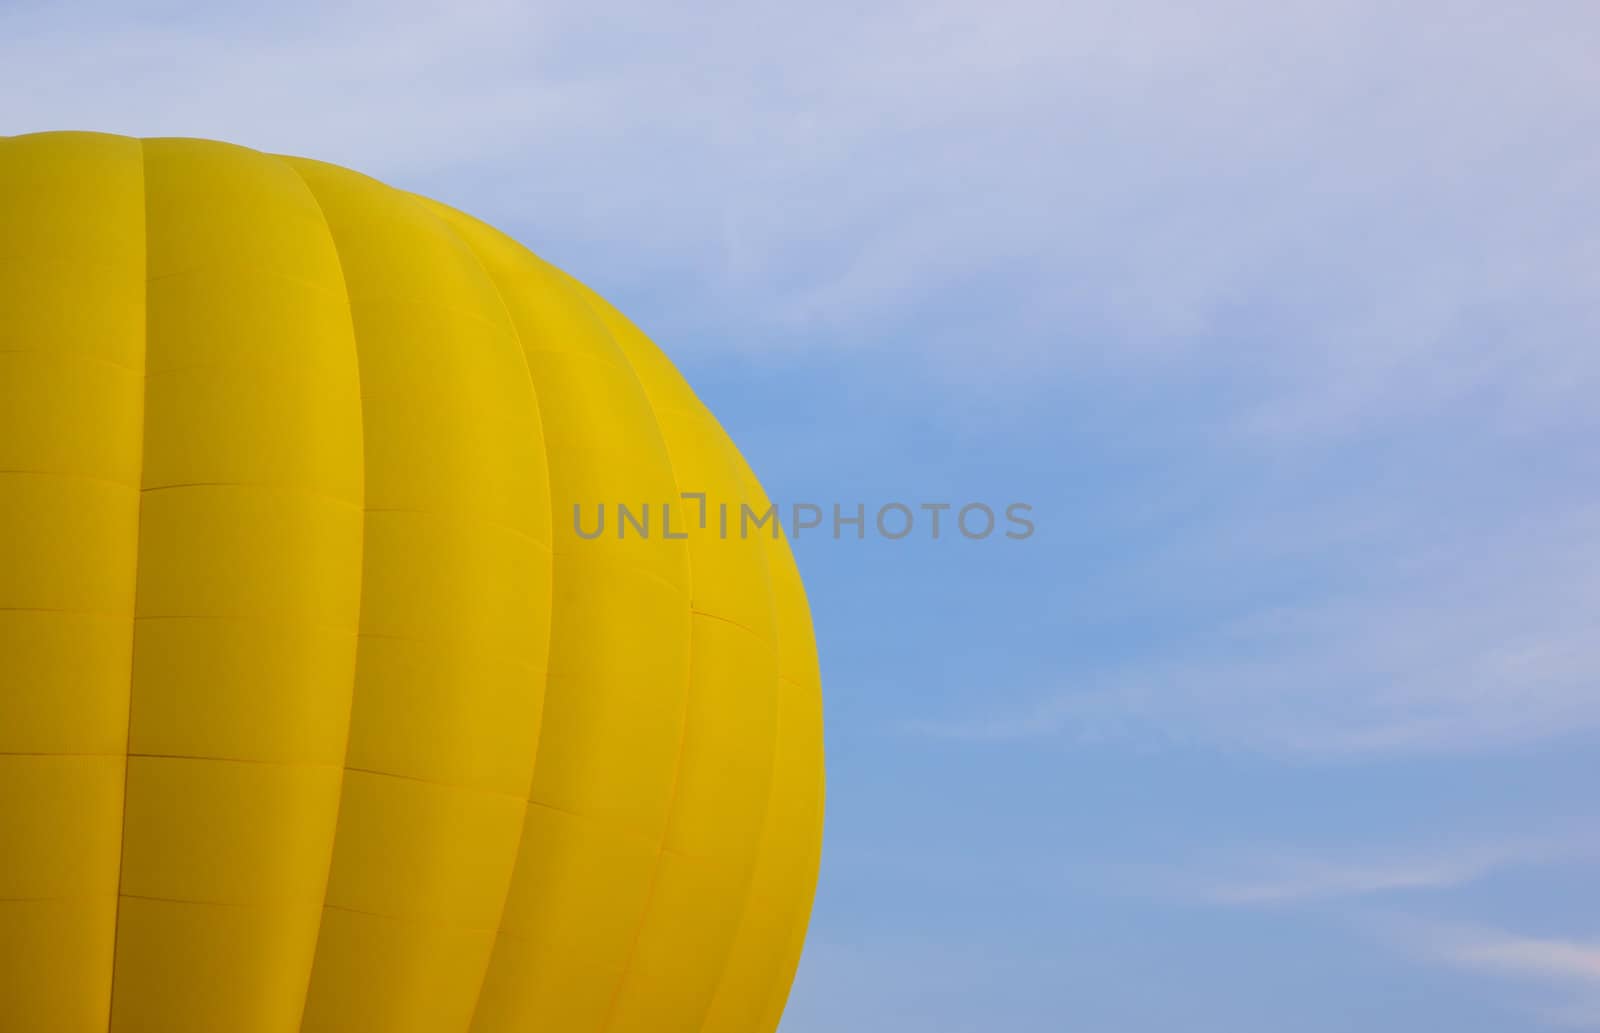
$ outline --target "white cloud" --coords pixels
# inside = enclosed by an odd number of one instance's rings
[[[532,5],[479,2],[307,4],[194,13],[107,5],[96,12],[24,4],[0,15],[0,133],[79,125],[145,134],[212,135],[352,164],[475,210],[625,294],[651,295],[659,328],[688,347],[876,349],[957,381],[1030,382],[1041,372],[1147,377],[1222,371],[1256,385],[1241,424],[1273,435],[1350,428],[1383,411],[1459,402],[1487,383],[1525,420],[1593,396],[1597,217],[1589,196],[1600,155],[1595,133],[1597,24],[1584,4],[1421,3],[1400,14],[1381,3],[1139,0],[1113,8],[1040,2],[771,5]]]
[[[1486,933],[1442,943],[1441,955],[1452,962],[1470,967],[1557,980],[1571,980],[1600,985],[1600,940],[1580,942],[1546,939],[1501,933]]]
[[[1591,197],[1600,162],[1599,22],[1585,4],[1421,3],[1235,0],[1210,5],[1144,0],[1109,8],[1043,2],[668,6],[475,3],[353,3],[190,9],[13,5],[0,12],[0,133],[73,127],[215,136],[346,163],[481,213],[614,294],[677,355],[704,349],[873,353],[904,375],[946,377],[959,395],[1019,386],[1178,381],[1182,405],[1215,409],[1225,459],[1234,467],[1294,460],[1315,470],[1363,460],[1317,451],[1325,443],[1415,424],[1458,432],[1464,449],[1554,428],[1553,458],[1595,428],[1600,372],[1600,214]],[[1248,608],[1220,606],[1206,644],[1158,651],[1176,659],[1095,671],[1031,704],[916,726],[927,733],[978,738],[1147,734],[1310,752],[1354,753],[1526,742],[1600,723],[1595,520],[1572,502],[1529,497],[1536,524],[1470,528],[1421,541],[1362,522],[1454,526],[1452,512],[1380,511],[1407,491],[1365,484],[1325,513],[1293,498],[1252,518],[1237,504],[1129,564],[1116,594],[1178,606],[1196,585],[1226,586],[1275,561],[1274,539],[1293,529],[1285,570],[1317,580],[1314,546],[1364,534],[1365,584]],[[1502,480],[1523,457],[1489,456],[1460,480]],[[1159,427],[1166,413],[1148,399],[1125,418]]]
[[[1170,617],[1152,624],[1145,651],[1152,658],[1085,670],[1070,690],[988,704],[983,711],[906,722],[911,734],[970,741],[1113,739],[1246,747],[1276,753],[1328,758],[1510,747],[1600,730],[1600,510],[1553,507],[1549,514],[1500,516],[1485,526],[1455,527],[1414,514],[1363,526],[1334,519],[1323,529],[1284,518],[1277,535],[1230,511],[1227,529],[1209,528],[1118,574],[1115,596],[1088,594],[1088,603],[1105,608],[1165,606]],[[1284,592],[1283,584],[1262,574],[1283,571],[1297,591],[1276,603],[1251,597]],[[1321,549],[1329,559],[1307,558]]]
[[[1392,920],[1384,924],[1390,937],[1405,949],[1428,961],[1486,975],[1497,976],[1523,984],[1526,1009],[1548,1026],[1564,1028],[1600,1029],[1600,939],[1576,939],[1528,935],[1503,929],[1480,926],[1412,920]]]
[[[1358,854],[1347,848],[1326,855],[1299,851],[1269,853],[1231,867],[1247,869],[1247,875],[1234,874],[1210,880],[1203,892],[1206,899],[1229,905],[1281,905],[1314,903],[1400,893],[1454,890],[1513,869],[1592,858],[1598,853],[1592,836],[1514,838],[1489,844],[1436,844],[1412,851]]]

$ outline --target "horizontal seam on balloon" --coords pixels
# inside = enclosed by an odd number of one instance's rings
[[[360,629],[333,625],[324,621],[304,618],[298,615],[286,614],[145,614],[132,617],[137,622],[162,621],[208,621],[286,625],[325,632],[331,635],[357,637]]]
[[[344,769],[341,762],[312,762],[267,760],[259,758],[159,753],[139,751],[130,751],[125,755],[131,759],[179,760],[279,767],[288,767],[335,771]]]
[[[462,636],[448,633],[436,633],[432,634],[416,633],[407,634],[376,631],[357,631],[357,637],[379,641],[410,642],[423,644],[458,643]],[[518,659],[519,653],[502,649],[497,649],[478,654],[496,659],[510,661],[519,666],[527,666],[532,662]]]
[[[0,606],[0,613],[44,613],[75,616],[93,616],[119,620],[131,620],[136,619],[134,614],[100,610],[33,606]]]
[[[267,614],[187,614],[158,613],[154,614],[136,614],[132,619],[138,622],[186,620],[191,621],[212,621],[245,623],[256,622],[272,625],[288,624],[324,631],[342,636],[359,634],[358,629],[332,625],[324,621],[302,617],[292,614],[273,613]]]
[[[538,947],[543,944],[547,951],[551,950],[558,951],[562,950],[562,945],[551,946],[549,935],[531,934],[520,929],[511,929],[502,923],[498,934],[511,942]],[[621,967],[606,966],[606,963],[577,960],[591,971],[604,972],[615,980],[622,975]]]
[[[152,894],[119,892],[119,898],[158,903],[207,907],[248,909],[280,906],[286,903],[302,903],[308,905],[320,904],[319,898],[313,896],[281,895],[265,896],[248,900],[230,901],[199,898],[186,898]]]
[[[490,925],[467,924],[433,916],[394,914],[356,907],[349,905],[323,902],[322,909],[342,912],[401,923],[470,932],[496,933],[499,927]]]
[[[144,375],[143,371],[112,359],[68,349],[67,350],[42,348],[34,349],[22,349],[9,348],[0,350],[0,355],[45,355],[53,357],[71,358],[94,362],[112,366],[142,379]]]
[[[478,795],[508,798],[519,803],[528,802],[523,794],[512,791],[508,791],[454,782],[447,782],[425,777],[347,765],[342,765],[342,769],[347,773],[355,773],[387,778],[431,786],[443,789],[457,790]]]
[[[142,492],[147,493],[190,488],[218,488],[222,487],[271,489],[286,495],[315,498],[362,511],[363,507],[361,503],[315,491],[291,488],[283,482],[271,481],[253,481],[237,482],[215,481],[196,481],[153,485],[141,488]]]
[[[660,850],[662,855],[674,857],[683,860],[710,865],[720,865],[739,864],[738,859],[732,859],[712,854],[704,854],[687,851],[672,847],[664,847]]]
[[[94,268],[118,271],[127,268],[127,262],[123,260],[114,260],[96,257],[96,251],[75,251],[69,255],[54,255],[20,252],[0,252],[0,266],[10,265],[15,266],[44,265],[65,266],[71,268]],[[0,136],[0,141],[9,137]]]
[[[764,636],[755,630],[740,622],[728,617],[708,611],[698,609],[691,606],[691,615],[706,618],[728,624],[737,628],[764,642],[768,641],[768,636]]]
[[[429,645],[445,644],[450,645],[460,644],[460,636],[446,634],[424,635],[407,635],[378,632],[357,632],[357,638],[385,642],[396,642]],[[475,655],[503,662],[519,669],[526,669],[527,673],[537,673],[538,663],[522,658],[520,654],[498,649],[491,651],[477,651]]]
[[[257,758],[177,754],[131,751],[126,754],[116,753],[0,753],[0,757],[11,756],[81,758],[104,757],[126,757],[133,759],[179,760],[351,772],[391,778],[449,789],[456,789],[475,794],[509,798],[524,803],[524,797],[519,793],[456,782],[449,782],[369,768],[352,767],[339,762],[282,761]]]
[[[209,274],[213,275],[228,272],[241,272],[250,273],[253,278],[269,278],[297,284],[336,297],[342,297],[342,293],[335,288],[277,271],[244,265],[228,264],[214,264],[206,266],[177,270],[146,278],[146,286],[188,276],[201,276]]]
[[[626,820],[611,814],[576,810],[537,799],[529,796],[528,805],[584,821],[596,823],[626,834],[630,837],[654,848],[658,840],[652,833],[638,829]]]
[[[28,895],[0,895],[0,903],[55,903],[73,901],[102,899],[108,902],[114,902],[119,895],[115,890],[102,890],[98,891],[72,894]]]
[[[546,345],[525,346],[525,353],[530,354],[554,354],[594,360],[611,366],[620,372],[627,373],[632,371],[622,361],[612,355],[598,351],[586,349],[563,348]]]
[[[364,508],[366,513],[384,513],[407,514],[434,517],[465,525],[490,527],[512,533],[542,547],[547,551],[553,551],[553,542],[544,540],[529,532],[502,521],[475,518],[469,515],[447,510],[431,510],[412,507],[369,507]]]
[[[0,750],[0,757],[49,758],[77,759],[100,758],[122,758],[127,755],[122,752],[45,751],[41,750]]]
[[[621,562],[593,551],[587,551],[581,547],[557,548],[552,549],[552,558],[568,558],[576,556],[586,556],[590,561],[599,563],[614,572],[618,572],[641,575],[658,582],[669,588],[677,595],[687,601],[690,597],[689,588],[673,581],[669,578],[648,568],[636,564]]]
[[[138,484],[97,475],[62,471],[18,469],[0,469],[0,475],[51,477],[75,480],[82,480],[122,487],[134,492],[142,490]]]
[[[279,353],[260,352],[259,356],[240,360],[212,359],[165,365],[147,372],[146,377],[151,380],[199,371],[220,370],[248,373],[264,369],[291,370],[302,373],[316,368],[309,364],[292,366],[276,366],[263,360],[270,358],[281,359],[286,357]],[[358,378],[350,378],[351,395],[359,396]]]
[[[535,806],[545,810],[575,818],[589,820],[602,820],[595,815],[589,814],[536,799],[530,795],[527,799],[528,806]]]
[[[515,327],[508,322],[503,324],[483,316],[471,310],[457,306],[432,303],[424,296],[391,293],[377,294],[351,292],[350,297],[351,304],[366,303],[391,304],[397,302],[413,307],[426,309],[435,313],[456,316],[498,332],[505,333],[515,341],[518,349],[522,348],[520,341],[516,339]]]

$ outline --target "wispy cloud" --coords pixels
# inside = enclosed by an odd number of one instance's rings
[[[1458,404],[1488,384],[1524,418],[1568,411],[1592,396],[1596,219],[1589,192],[1600,157],[1594,125],[1596,23],[1582,5],[1422,4],[1400,19],[1383,3],[1141,0],[1113,8],[1040,2],[707,7],[616,4],[598,21],[585,4],[292,4],[180,19],[110,4],[69,18],[44,4],[10,5],[0,19],[0,133],[73,126],[149,134],[211,135],[353,164],[472,208],[627,295],[654,295],[658,325],[684,349],[851,349],[943,374],[965,390],[986,379],[1026,385],[1043,373],[1144,378],[1225,374],[1248,386],[1240,427],[1269,435],[1340,432],[1425,406]]]
[[[1203,893],[1208,901],[1235,907],[1306,906],[1337,903],[1336,913],[1404,953],[1427,963],[1505,979],[1513,988],[1505,1000],[1547,1026],[1600,1029],[1600,939],[1532,934],[1483,924],[1418,917],[1393,909],[1414,894],[1463,890],[1484,880],[1525,870],[1562,866],[1589,866],[1600,853],[1600,840],[1586,823],[1541,836],[1506,834],[1496,841],[1467,845],[1439,843],[1406,851],[1375,852],[1350,845],[1319,853],[1300,851],[1263,854],[1240,866],[1251,874],[1212,880]],[[1483,899],[1481,895],[1450,897],[1459,907]]]
[[[1331,561],[1288,554],[1275,565],[1271,540],[1206,535],[1156,558],[1148,589],[1138,570],[1120,571],[1107,607],[1127,598],[1196,614],[1173,641],[1148,640],[1149,659],[1082,671],[1073,688],[1028,699],[1002,693],[981,712],[911,719],[903,727],[913,734],[973,742],[1066,739],[1115,739],[1241,746],[1302,756],[1355,757],[1386,753],[1458,751],[1511,746],[1600,730],[1600,512],[1579,508],[1498,520],[1486,529],[1407,521],[1404,532],[1381,526],[1360,532],[1361,544],[1329,546]],[[1301,580],[1285,600],[1285,586],[1260,572],[1277,569]],[[1270,603],[1251,597],[1253,593],[1280,595]],[[1302,544],[1316,548],[1316,531]],[[1245,599],[1229,597],[1244,586]]]
[[[1388,935],[1401,947],[1427,961],[1482,974],[1502,977],[1525,985],[1524,999],[1527,1010],[1549,1027],[1600,1029],[1600,939],[1576,939],[1529,935],[1499,928],[1408,919],[1385,922]]]
[[[1600,987],[1600,939],[1589,941],[1569,941],[1523,936],[1500,932],[1484,932],[1456,937],[1441,937],[1440,954],[1445,960],[1470,967],[1557,980],[1572,980]]]
[[[1246,872],[1212,879],[1203,891],[1206,898],[1218,903],[1234,905],[1287,905],[1351,899],[1398,893],[1454,890],[1510,870],[1553,863],[1567,863],[1596,856],[1600,843],[1590,836],[1512,838],[1498,843],[1462,845],[1439,844],[1403,852],[1354,852],[1347,846],[1331,856],[1297,851],[1274,851],[1233,866]]]

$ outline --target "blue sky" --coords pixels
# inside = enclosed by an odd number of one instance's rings
[[[827,696],[831,816],[815,922],[784,1033],[1085,1033],[1600,1029],[1600,807],[1600,450],[1600,12],[1591,3],[1296,2],[620,4],[53,5],[0,0],[0,134],[59,128],[207,136],[344,163],[493,221],[611,297],[673,355],[781,501],[1031,503],[1039,530],[1030,540],[801,540],[797,552],[814,604]]]

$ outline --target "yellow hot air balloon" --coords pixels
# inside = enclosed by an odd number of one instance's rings
[[[0,1028],[21,1033],[763,1033],[775,1028],[797,963],[816,877],[823,808],[820,691],[807,603],[787,545],[764,534],[723,535],[681,501],[672,535],[576,534],[573,506],[664,504],[688,491],[765,510],[764,494],[725,434],[658,349],[594,293],[480,221],[338,167],[214,142],[63,133],[0,139]]]

